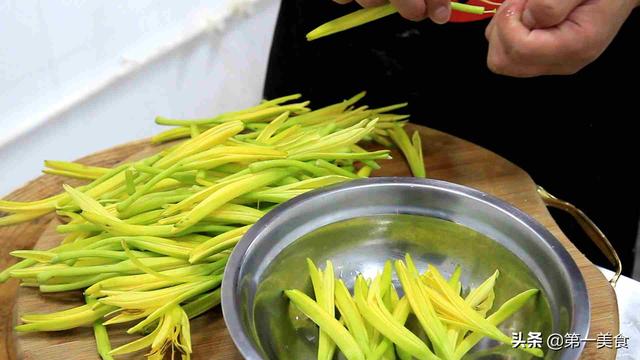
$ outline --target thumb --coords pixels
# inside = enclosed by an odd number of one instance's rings
[[[528,0],[525,6],[522,18],[523,24],[530,29],[551,27],[562,23],[575,8],[586,0]]]

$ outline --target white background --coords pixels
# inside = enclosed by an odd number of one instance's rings
[[[130,1],[64,0],[0,0],[0,139],[0,197],[40,174],[43,159],[72,160],[105,148],[152,135],[164,129],[152,122],[156,115],[180,118],[212,116],[219,112],[246,107],[260,101],[268,56],[279,3],[275,0],[140,0]]]

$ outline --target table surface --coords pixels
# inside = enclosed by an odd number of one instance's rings
[[[579,266],[587,285],[592,307],[591,338],[602,332],[618,333],[618,310],[614,292],[600,271],[585,258],[561,232],[537,194],[535,184],[529,175],[516,166],[493,153],[470,143],[446,134],[426,128],[409,126],[420,131],[422,136],[428,177],[459,183],[476,188],[505,200],[534,217],[560,240]],[[79,329],[67,332],[39,334],[16,335],[12,330],[15,313],[26,311],[46,311],[60,306],[67,307],[80,298],[78,294],[47,296],[40,295],[31,289],[21,289],[19,305],[14,307],[17,291],[17,281],[11,281],[0,286],[0,348],[0,359],[56,359],[61,358],[84,359],[97,359],[91,329]],[[240,358],[225,329],[220,310],[216,309],[192,321],[194,350],[194,359],[205,358],[236,359]],[[56,237],[52,232],[52,215],[28,223],[0,229],[0,268],[12,262],[8,253],[14,249],[32,248],[37,242],[50,241]],[[142,141],[110,149],[83,159],[83,163],[110,166],[142,151],[153,151],[154,147]],[[40,198],[59,192],[64,179],[52,176],[43,176],[11,194],[9,198],[27,200]],[[382,169],[373,175],[377,176],[407,176],[409,171],[400,154],[394,151],[394,160],[385,162]],[[615,349],[596,349],[595,344],[587,344],[583,358],[594,359],[615,359]],[[130,339],[117,329],[111,334],[115,346]]]

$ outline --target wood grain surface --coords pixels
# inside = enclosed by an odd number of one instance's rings
[[[514,205],[537,219],[561,241],[579,266],[586,281],[592,307],[591,338],[595,338],[599,332],[618,334],[619,322],[615,294],[604,277],[562,233],[537,195],[535,183],[528,174],[510,162],[487,150],[465,141],[432,129],[410,126],[421,131],[423,141],[427,176],[473,187],[498,197]],[[29,312],[48,312],[74,306],[82,302],[81,292],[42,295],[30,288],[19,288],[16,279],[0,285],[0,360],[29,359],[53,360],[60,359],[84,360],[100,358],[95,351],[92,329],[88,328],[52,333],[16,334],[12,329],[18,320],[17,314]],[[58,221],[53,214],[18,226],[0,228],[0,269],[16,261],[10,257],[9,252],[16,249],[47,248],[54,246],[61,238],[54,230]],[[194,348],[194,359],[241,359],[225,328],[220,309],[216,309],[192,320],[192,333]],[[155,152],[158,148],[151,145],[145,140],[112,148],[84,158],[80,162],[92,165],[111,166],[127,159]],[[78,184],[73,181],[56,176],[45,175],[37,178],[9,195],[7,199],[34,200],[60,193],[62,183]],[[373,176],[407,176],[410,172],[401,155],[394,151],[392,160],[382,162],[383,168]],[[591,343],[586,346],[583,359],[615,359],[615,349],[597,349],[595,344]],[[129,341],[131,337],[125,334],[125,328],[110,328],[110,333],[114,347]],[[117,357],[123,359],[141,358],[144,353],[137,353],[128,357]]]

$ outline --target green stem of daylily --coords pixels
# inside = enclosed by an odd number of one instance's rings
[[[387,16],[397,13],[397,9],[390,4],[365,9],[361,9],[326,23],[309,32],[306,36],[307,40],[310,41],[350,29]]]
[[[170,204],[181,201],[194,194],[194,191],[190,189],[183,189],[179,191],[176,190],[160,193],[149,194],[141,197],[136,203],[131,205],[125,211],[118,213],[122,219],[126,219],[142,213],[161,208],[163,205]]]
[[[136,176],[133,170],[129,169],[125,170],[125,181],[126,191],[128,195],[130,195],[134,194],[136,190],[134,181]]]
[[[93,324],[94,335],[96,342],[96,348],[102,360],[114,360],[110,353],[112,349],[107,330],[101,319],[96,319]],[[85,296],[85,301],[88,305],[92,306],[96,303],[96,299],[89,296]]]
[[[135,187],[131,186],[133,191],[128,198],[121,202],[117,205],[117,209],[119,212],[124,211],[132,204],[141,197],[146,194],[157,184],[161,181],[173,174],[181,170],[182,165],[178,163],[173,165],[172,165],[155,175],[150,179],[139,189],[135,189]]]
[[[68,171],[64,170],[52,169],[45,169],[41,171],[45,174],[62,176],[72,178],[84,180],[93,180],[97,179],[100,175],[96,174],[81,172]]]
[[[411,142],[405,130],[401,127],[395,126],[394,128],[387,131],[394,142],[400,149],[408,162],[412,173],[416,177],[425,177],[426,173],[423,160],[421,143],[419,134],[417,132],[413,134],[414,143]]]
[[[80,276],[83,275],[92,275],[104,273],[140,273],[141,271],[128,260],[115,264],[109,265],[74,267],[65,267],[54,269],[49,269],[38,273],[37,277],[39,281],[45,281],[54,277]],[[144,264],[156,270],[161,269],[168,269],[183,266],[189,264],[185,260],[166,257],[152,257],[140,259]]]
[[[461,297],[453,292],[437,269],[434,266],[428,274],[434,282],[437,288],[454,307],[457,308],[460,318],[464,321],[459,325],[464,325],[468,328],[471,328],[493,339],[506,344],[511,344],[511,338],[503,333],[493,324],[483,317],[466,303]],[[529,348],[520,348],[521,350],[529,353],[535,356],[541,356],[542,353],[541,349]]]
[[[57,331],[66,330],[81,326],[85,326],[93,324],[96,320],[101,318],[108,313],[116,309],[115,307],[98,304],[96,306],[88,308],[82,311],[69,314],[65,316],[56,316],[56,313],[50,314],[47,317],[35,322],[28,322],[24,324],[16,326],[15,330],[19,332],[50,331]],[[24,321],[29,318],[23,317]]]
[[[211,281],[205,281],[195,286],[189,290],[176,296],[170,301],[153,312],[144,320],[139,323],[135,326],[127,330],[127,333],[131,334],[139,331],[157,319],[169,309],[174,306],[186,300],[219,286],[222,281],[222,276],[218,275],[213,277]]]
[[[171,285],[176,285],[182,283],[184,278],[191,278],[213,274],[225,267],[227,260],[225,259],[206,264],[202,264],[162,271],[159,272],[167,276],[171,277],[172,281],[163,281],[152,275],[146,274],[117,276],[97,282],[85,290],[85,294],[91,295],[96,297],[103,296],[102,291],[116,290],[120,290],[124,291],[132,289],[140,291],[156,290]]]
[[[193,171],[177,171],[167,176],[168,177],[179,181],[186,184],[195,184],[195,176]],[[155,168],[147,165],[139,164],[135,164],[134,167],[137,171],[148,174],[155,175],[162,173],[164,170],[159,168]]]
[[[179,145],[168,153],[154,164],[154,167],[165,169],[166,168],[177,163],[182,159],[206,149],[223,143],[231,137],[241,132],[244,128],[244,124],[239,121],[233,121],[221,124],[208,129],[196,138],[188,140]]]
[[[352,336],[340,322],[325,312],[323,308],[303,293],[297,290],[286,290],[285,294],[295,306],[313,321],[322,329],[326,332],[340,349],[344,356],[349,360],[365,360],[365,356]]]
[[[222,114],[212,118],[189,120],[180,120],[170,119],[159,116],[156,119],[156,123],[162,125],[184,126],[188,126],[192,124],[200,125],[204,125],[219,122],[230,119],[242,114],[246,114],[271,107],[277,106],[283,103],[301,98],[301,94],[294,94],[263,102],[264,103],[239,111]]]
[[[162,218],[162,214],[164,211],[164,209],[157,209],[137,214],[125,219],[124,222],[129,224],[136,225],[151,225],[158,222]],[[124,218],[121,214],[120,216]]]
[[[64,224],[56,226],[56,232],[62,234],[78,232],[96,232],[102,230],[99,226],[89,223],[83,223],[79,224]]]
[[[381,6],[362,9],[356,11],[326,23],[309,32],[306,36],[308,41],[314,40],[359,26],[396,13],[399,11],[391,4]],[[451,6],[452,10],[474,14],[481,15],[485,13],[485,8],[481,6],[476,6],[455,2],[451,2]]]
[[[299,168],[305,171],[314,176],[325,176],[330,175],[329,171],[325,170],[306,162],[295,160],[268,160],[254,163],[249,165],[249,169],[253,172],[258,172],[274,168]]]
[[[289,175],[291,171],[282,169],[272,169],[256,174],[248,179],[237,181],[229,184],[219,189],[193,208],[182,220],[174,226],[178,229],[185,229],[197,223],[213,211],[237,197],[270,184]]]
[[[234,226],[211,224],[198,224],[200,225],[195,225],[187,229],[178,232],[173,236],[177,237],[184,236],[190,234],[199,233],[216,234],[216,235],[238,228]]]
[[[58,254],[53,257],[50,262],[53,264],[60,263],[64,262],[71,259],[86,258],[105,258],[121,260],[125,260],[129,257],[122,251],[100,250],[76,250],[74,251],[69,251]]]
[[[423,285],[419,278],[417,271],[409,256],[407,256],[407,264],[399,260],[395,264],[398,275],[414,313],[433,344],[436,354],[445,360],[449,359],[453,359],[453,348],[447,338],[446,329],[439,318],[437,316],[431,300],[427,294],[423,289]]]
[[[507,301],[493,314],[487,318],[487,321],[494,325],[500,324],[520,309],[532,298],[540,292],[536,289],[530,289],[519,294]],[[457,347],[455,351],[455,357],[460,358],[463,356],[484,337],[484,334],[473,332],[466,337]],[[527,349],[533,351],[527,351],[538,357],[543,357],[542,349]],[[521,350],[526,351],[525,348],[518,348]]]
[[[384,313],[379,309],[375,303],[369,304],[366,299],[368,292],[366,282],[362,276],[357,276],[355,288],[355,299],[358,309],[367,322],[379,332],[394,343],[418,359],[423,360],[439,360],[430,350],[425,343],[414,334],[403,326],[399,321],[385,317]]]
[[[221,234],[199,245],[192,250],[189,257],[189,262],[193,264],[198,262],[207,257],[216,253],[234,246],[241,237],[247,232],[250,227],[250,225],[242,227]]]
[[[262,130],[256,139],[256,142],[261,143],[266,143],[271,136],[276,132],[289,117],[290,113],[288,110],[277,117]]]
[[[500,271],[496,270],[493,275],[486,280],[479,286],[471,291],[467,296],[464,301],[471,306],[475,308],[487,298],[494,287]]]
[[[303,190],[294,190],[276,191],[270,190],[258,192],[250,193],[244,195],[237,198],[236,201],[243,203],[271,202],[274,203],[282,203],[289,200],[294,197],[302,194],[310,190],[308,188]]]
[[[54,210],[53,208],[49,209],[34,211],[24,212],[13,214],[6,216],[0,217],[0,227],[5,226],[12,225],[38,218],[43,216]]]
[[[68,283],[58,284],[42,284],[39,286],[39,290],[44,293],[60,292],[76,290],[83,289],[88,287],[102,280],[117,276],[113,273],[106,273],[104,274],[100,274],[93,276],[89,276],[84,279]]]
[[[39,263],[49,263],[57,255],[50,251],[26,250],[15,250],[10,253],[10,255],[16,257],[26,259],[30,259],[35,261]],[[27,265],[25,263],[24,267],[30,266],[35,264]],[[17,265],[21,263],[15,264]]]
[[[325,160],[319,159],[315,161],[315,165],[319,167],[327,170],[334,174],[351,178],[355,179],[360,178],[357,174],[355,174],[352,172],[330,163]]]
[[[339,278],[335,284],[335,297],[336,305],[345,322],[347,327],[364,354],[368,356],[370,351],[369,336],[368,336],[365,324],[357,308],[356,304],[343,281]]]
[[[59,161],[45,160],[45,166],[49,168],[42,171],[45,173],[63,175],[83,179],[89,179],[93,180],[102,176],[111,169],[92,166],[71,162]]]
[[[172,280],[171,277],[163,274],[154,270],[150,267],[146,265],[141,261],[136,256],[133,251],[131,251],[127,245],[127,241],[124,239],[121,240],[121,245],[126,255],[129,259],[133,265],[143,272],[162,280]]]
[[[83,212],[82,216],[89,221],[99,226],[104,230],[115,235],[122,235],[143,236],[147,235],[152,236],[173,236],[180,231],[171,225],[136,225],[128,224],[118,219],[103,216],[93,212]]]
[[[329,152],[325,153],[304,153],[291,156],[289,158],[294,160],[305,161],[321,159],[329,161],[330,160],[340,160],[342,159],[363,161],[369,160],[388,159],[392,158],[389,156],[390,152],[389,150],[381,150],[377,151],[370,152],[362,151],[364,152],[344,153],[333,153]]]
[[[211,292],[200,296],[194,300],[188,303],[183,306],[184,311],[185,311],[190,319],[196,317],[214,307],[220,304],[221,300],[221,287]]]
[[[190,129],[182,127],[180,128],[175,128],[164,131],[155,135],[151,138],[151,144],[159,144],[170,141],[180,139],[187,137],[191,134]]]

